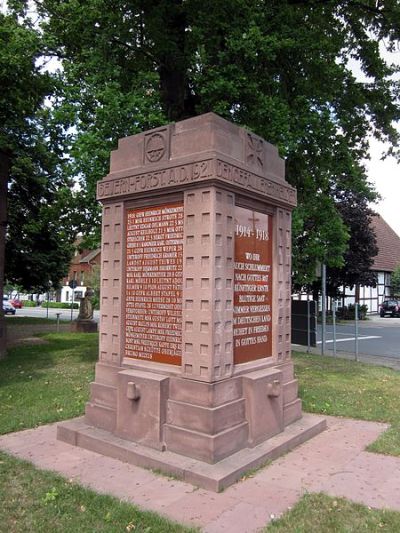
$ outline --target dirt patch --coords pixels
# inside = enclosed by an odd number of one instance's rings
[[[25,338],[14,339],[10,339],[8,343],[7,341],[7,346],[24,345],[41,345],[50,344],[47,340],[40,337],[23,337]]]
[[[38,335],[57,332],[56,324],[27,324],[21,325],[15,324],[9,324],[6,329],[6,342],[7,348],[19,344],[45,344],[47,341],[38,337]],[[70,322],[66,323],[59,324],[59,332],[65,332],[70,331]]]

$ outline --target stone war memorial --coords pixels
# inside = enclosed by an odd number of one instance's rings
[[[111,156],[110,173],[98,183],[98,198],[103,206],[99,361],[84,417],[59,424],[58,439],[143,467],[158,469],[210,490],[218,491],[237,480],[246,472],[291,449],[325,429],[325,419],[302,414],[291,354],[291,212],[296,204],[296,191],[284,180],[284,164],[275,147],[245,129],[236,126],[212,113],[203,115],[122,139]]]

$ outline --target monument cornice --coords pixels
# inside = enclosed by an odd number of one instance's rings
[[[150,167],[144,171],[139,172],[134,169],[112,173],[97,183],[97,198],[100,202],[115,199],[122,199],[127,196],[130,198],[154,191],[166,191],[170,188],[180,187],[184,189],[188,186],[199,183],[211,182],[215,184],[228,184],[243,194],[253,198],[270,199],[284,206],[291,208],[297,206],[296,190],[284,181],[274,176],[261,176],[235,160],[217,153],[201,154],[194,160],[171,161],[167,164]]]

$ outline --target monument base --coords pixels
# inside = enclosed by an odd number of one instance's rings
[[[84,319],[80,320],[79,319],[74,321],[71,324],[71,331],[75,333],[96,333],[98,330],[98,326],[96,322],[92,320],[88,319]]]
[[[218,492],[233,484],[249,471],[258,468],[288,452],[326,429],[326,420],[315,415],[303,414],[302,418],[289,425],[280,433],[252,448],[245,448],[214,464],[210,464],[169,451],[161,451],[120,438],[110,432],[87,424],[83,417],[57,424],[57,438],[65,442],[132,464],[149,469],[159,470],[168,475],[172,475],[186,482],[207,490]]]

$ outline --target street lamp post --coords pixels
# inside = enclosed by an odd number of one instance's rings
[[[74,292],[77,286],[77,282],[76,279],[72,279],[69,283],[69,286],[72,290],[72,295],[71,312],[71,323],[73,319],[73,314],[74,296]]]
[[[52,283],[50,279],[48,282],[47,298],[46,315],[47,320],[49,317],[49,305],[50,289],[52,285]]]

